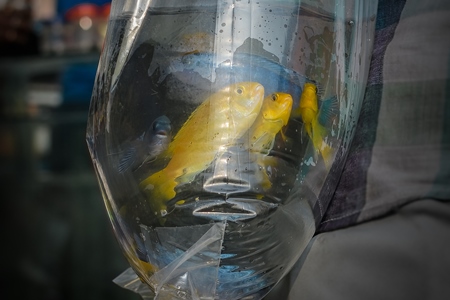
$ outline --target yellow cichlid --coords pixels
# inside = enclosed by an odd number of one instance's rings
[[[274,93],[268,96],[264,99],[260,114],[249,131],[250,145],[250,150],[261,152],[267,154],[272,149],[275,137],[282,127],[287,125],[291,112],[293,101],[290,94],[278,92],[280,93]]]
[[[290,116],[293,103],[291,95],[286,93],[277,92],[271,94],[264,99],[260,113],[249,131],[249,147],[250,151],[257,152],[268,155],[274,144],[275,137],[288,122]],[[271,183],[267,175],[264,172],[262,180],[262,186],[266,189],[270,187]],[[259,165],[265,165],[264,161],[260,161],[263,157],[259,156]]]
[[[315,84],[311,83],[305,83],[303,89],[301,96],[298,110],[304,123],[304,127],[313,145],[315,151],[321,154],[323,158],[326,167],[329,169],[331,161],[331,147],[325,143],[324,139],[327,134],[326,128],[319,123],[318,119],[319,113],[317,92],[317,88]]]
[[[242,82],[230,85],[218,91],[203,102],[191,115],[178,132],[168,147],[167,151],[171,159],[166,167],[141,182],[140,187],[151,197],[150,202],[155,210],[163,215],[166,208],[165,202],[175,197],[176,193],[174,189],[178,184],[191,182],[196,175],[207,168],[214,159],[217,153],[233,143],[243,135],[254,122],[260,112],[264,96],[264,89],[262,85],[256,82]]]

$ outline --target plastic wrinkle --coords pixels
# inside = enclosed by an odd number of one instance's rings
[[[151,286],[155,289],[158,300],[158,294],[164,291],[164,293],[174,293],[179,296],[181,290],[188,291],[193,299],[214,299],[216,287],[216,281],[220,260],[221,248],[225,227],[225,223],[215,223],[202,237],[183,254],[165,267],[154,274],[149,280]],[[213,276],[204,276],[209,272]],[[174,279],[176,282],[175,286],[173,283]]]
[[[127,289],[136,293],[140,295],[143,300],[154,299],[155,293],[151,290],[147,284],[143,283],[131,267],[127,269],[113,280],[114,283],[123,288]]]
[[[114,279],[114,283],[122,287],[137,293],[144,299],[152,299],[159,300],[176,298],[197,300],[204,299],[214,299],[216,292],[216,281],[221,255],[222,242],[226,224],[226,222],[209,225],[209,230],[188,249],[182,254],[150,277],[148,285],[140,280],[134,271],[130,268]],[[184,228],[192,232],[197,232],[206,226],[192,226]],[[174,232],[181,228],[173,228]],[[166,231],[171,228],[165,228]],[[166,232],[162,234],[170,234]]]

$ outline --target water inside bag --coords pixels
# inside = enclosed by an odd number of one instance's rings
[[[312,212],[319,196],[332,197],[322,192],[328,177],[339,176],[355,127],[368,68],[365,64],[369,51],[360,45],[372,31],[368,17],[377,7],[359,3],[340,8],[332,1],[241,1],[194,1],[188,6],[179,1],[138,1],[132,5],[127,1],[118,1],[114,4],[93,93],[87,133],[88,145],[109,215],[120,244],[134,271],[159,299],[260,299],[290,270],[314,233],[316,219]],[[366,24],[365,31],[355,32],[355,24]]]

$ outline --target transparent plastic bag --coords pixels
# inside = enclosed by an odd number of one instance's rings
[[[313,210],[320,194],[322,204],[330,198],[346,157],[361,106],[369,66],[377,1],[162,1],[133,1],[117,0],[112,3],[110,20],[93,93],[87,131],[87,141],[107,209],[118,240],[132,268],[145,287],[136,283],[132,273],[126,272],[116,281],[147,297],[154,294],[156,299],[260,299],[290,270],[315,232],[315,217]]]

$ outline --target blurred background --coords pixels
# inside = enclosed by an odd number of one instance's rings
[[[2,208],[1,212],[1,273],[2,299],[123,299],[140,299],[137,295],[115,285],[112,280],[127,268],[128,264],[120,251],[112,231],[89,156],[85,140],[86,123],[93,83],[107,25],[110,6],[109,0],[0,0],[0,171]]]

